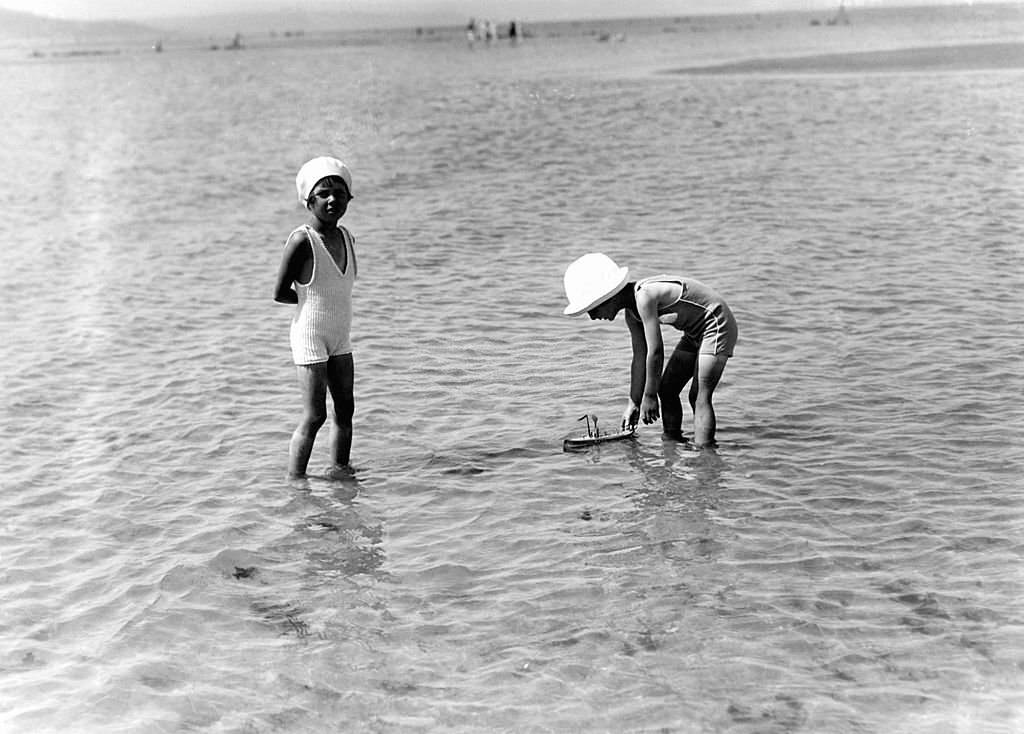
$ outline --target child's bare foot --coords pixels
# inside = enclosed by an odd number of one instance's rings
[[[663,433],[663,438],[667,440],[671,440],[682,443],[688,443],[687,438],[683,434],[681,430],[665,430]]]
[[[354,479],[357,470],[350,465],[346,464],[347,465],[336,465],[327,470],[325,474],[327,479],[340,481]]]

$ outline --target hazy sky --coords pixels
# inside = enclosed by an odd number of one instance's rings
[[[371,13],[401,16],[405,13],[462,19],[472,16],[517,17],[537,20],[550,19],[621,16],[626,13],[636,16],[672,15],[742,11],[763,12],[779,9],[826,9],[838,6],[838,0],[0,0],[0,7],[59,18],[143,20],[149,18],[225,13],[288,10]],[[893,4],[921,4],[927,0],[846,0],[847,7]],[[944,0],[949,2],[967,2],[964,0]],[[931,5],[945,1],[932,0]]]

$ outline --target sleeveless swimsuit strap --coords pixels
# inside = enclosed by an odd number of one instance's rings
[[[317,249],[317,244],[319,244],[321,248],[325,248],[319,236],[311,226],[307,224],[302,225],[302,227],[305,231],[310,244],[311,252],[314,260],[313,265],[313,272],[315,276],[319,260]]]
[[[353,277],[358,276],[358,268],[354,248],[354,238],[346,228],[340,225],[338,227],[343,236],[343,242],[346,248],[346,267],[344,273],[340,268],[327,248],[323,238],[311,225],[303,224],[298,229],[305,230],[310,243],[314,258],[314,272],[318,261],[314,240],[320,247],[334,262],[339,273],[343,276],[347,276],[351,265]]]
[[[351,264],[353,278],[358,277],[358,266],[354,249],[354,238],[348,230],[343,226],[339,225],[339,229],[343,234],[344,241],[347,247],[348,255],[348,263]],[[346,275],[348,271],[348,268],[346,268]]]
[[[311,240],[315,239],[334,265],[339,274],[343,277],[348,274],[350,264],[355,263],[352,257],[353,251],[350,243],[351,235],[346,229],[340,226],[338,228],[342,233],[343,245],[346,249],[346,269],[343,271],[328,248],[322,235],[309,225],[303,225],[307,230]]]
[[[643,286],[652,283],[670,283],[677,284],[680,288],[680,293],[675,301],[660,308],[671,308],[682,301],[685,290],[683,281],[675,277],[669,276],[653,276],[639,281],[636,285],[634,290],[637,291]]]

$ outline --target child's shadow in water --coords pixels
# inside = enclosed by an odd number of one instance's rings
[[[379,576],[384,562],[383,539],[383,522],[373,516],[367,504],[359,501],[364,488],[357,473],[348,471],[309,478],[296,488],[296,500],[308,506],[296,529],[294,543],[301,545],[308,561],[307,575],[334,578],[364,575]]]
[[[697,449],[690,444],[666,440],[641,443],[632,441],[625,448],[627,460],[642,478],[645,490],[654,494],[675,493],[683,489],[692,496],[716,496],[728,488],[729,461],[715,448]]]
[[[375,519],[370,505],[359,501],[364,485],[351,474],[341,479],[321,476],[288,479],[289,502],[284,510],[292,519],[292,530],[251,559],[264,562],[258,565],[235,565],[232,575],[234,579],[251,587],[254,595],[249,604],[251,612],[259,619],[272,625],[280,635],[303,638],[328,635],[322,619],[316,625],[307,621],[313,611],[323,612],[323,597],[341,594],[350,606],[373,606],[375,601],[367,596],[374,584],[366,582],[367,576],[376,579],[384,577],[383,522]]]

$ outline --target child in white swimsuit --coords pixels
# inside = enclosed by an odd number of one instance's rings
[[[303,412],[290,444],[289,471],[290,476],[304,476],[317,433],[327,419],[326,393],[330,391],[333,404],[331,439],[332,474],[348,475],[352,440],[353,394],[354,372],[350,338],[352,290],[357,271],[353,236],[338,222],[346,212],[351,197],[351,175],[346,165],[336,158],[318,157],[304,164],[295,179],[299,199],[309,212],[308,222],[295,229],[287,239],[278,274],[274,299],[278,302],[296,305],[290,330],[291,349],[303,395]]]
[[[735,319],[727,304],[713,289],[693,279],[672,275],[662,275],[635,282],[628,281],[628,268],[620,267],[604,254],[592,253],[575,260],[565,272],[564,283],[569,304],[563,312],[567,315],[589,314],[591,319],[613,320],[623,309],[633,348],[629,401],[623,415],[623,427],[636,425],[638,418],[648,425],[661,417],[665,436],[682,442],[682,407],[680,395],[685,385],[692,380],[688,397],[694,416],[694,443],[698,446],[714,446],[716,419],[711,398],[737,342],[738,330]],[[683,335],[665,364],[661,327],[664,323],[682,331]]]
[[[347,252],[342,253],[343,270],[327,248],[323,237],[310,225],[304,224],[289,235],[289,240],[301,241],[304,236],[309,245],[313,262],[312,274],[307,282],[294,281],[294,287],[298,300],[290,330],[290,341],[294,364],[305,365],[327,362],[331,357],[351,354],[352,348],[350,342],[352,290],[357,273],[352,236],[346,228],[336,225],[341,234],[343,245]]]

